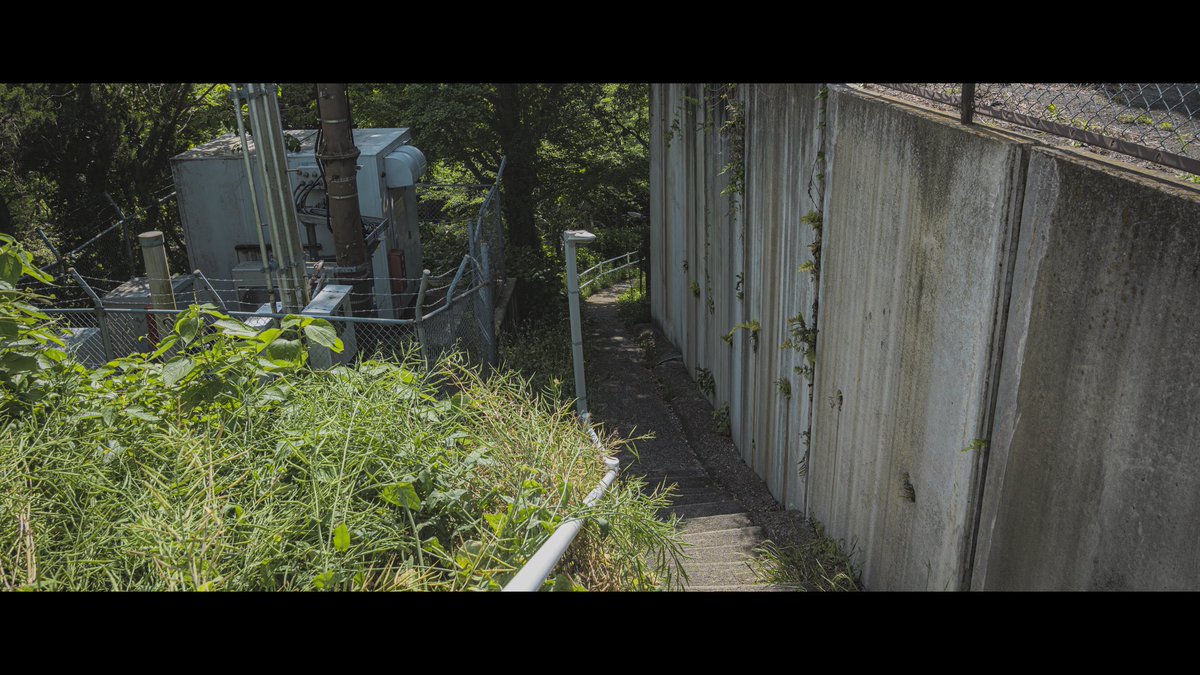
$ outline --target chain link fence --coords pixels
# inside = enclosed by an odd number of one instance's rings
[[[470,362],[488,368],[496,366],[499,351],[494,321],[496,300],[506,281],[499,175],[495,184],[478,186],[428,186],[425,198],[418,201],[423,227],[447,226],[460,228],[461,240],[452,252],[444,254],[445,271],[409,279],[372,279],[372,288],[400,281],[421,289],[415,306],[403,311],[413,318],[381,318],[318,314],[333,323],[346,348],[342,354],[311,356],[313,365],[319,367],[361,359],[403,356],[417,351],[432,362],[450,351],[462,352]],[[154,350],[160,338],[170,332],[179,314],[192,304],[212,303],[222,311],[260,330],[277,325],[285,314],[239,311],[262,302],[262,309],[270,308],[264,299],[250,301],[236,279],[208,278],[199,271],[171,279],[178,310],[154,310],[149,305],[149,279],[118,280],[81,275],[71,270],[75,284],[39,284],[39,289],[53,305],[41,309],[63,329],[69,351],[86,366],[98,367],[115,358]],[[238,298],[231,307],[226,300]]]
[[[927,102],[935,102],[956,109],[965,124],[980,116],[1067,140],[1075,146],[1090,146],[1102,152],[1109,151],[1190,174],[1189,180],[1200,181],[1200,83],[1056,83],[1052,84],[1002,83],[892,83],[868,85],[906,94]]]

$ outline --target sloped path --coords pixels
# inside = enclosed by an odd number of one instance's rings
[[[665,341],[648,326],[637,326],[638,338],[622,323],[616,312],[616,296],[628,287],[624,283],[588,298],[584,311],[584,334],[589,401],[593,418],[604,425],[606,433],[617,432],[626,437],[652,433],[655,438],[637,443],[638,458],[627,452],[621,456],[622,476],[644,475],[649,490],[661,484],[677,484],[669,512],[679,515],[689,558],[682,563],[690,579],[687,591],[744,591],[787,590],[758,583],[749,564],[754,548],[770,537],[777,543],[794,542],[805,535],[800,514],[784,512],[767,491],[764,483],[742,462],[731,442],[697,427],[711,422],[711,406],[680,418],[672,403],[664,400],[664,385],[656,370],[673,367],[679,370],[671,376],[688,378],[678,360],[657,366],[646,361],[644,346],[648,340]],[[703,440],[708,452],[699,454],[693,449],[698,435],[707,435]],[[777,524],[762,515],[776,513]]]

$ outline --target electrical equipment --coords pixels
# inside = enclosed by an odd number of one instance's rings
[[[252,310],[267,299],[258,235],[238,135],[228,134],[172,158],[172,168],[191,267],[204,271],[230,308]],[[357,184],[365,237],[369,252],[375,304],[380,317],[399,318],[415,299],[417,283],[395,286],[391,280],[396,251],[407,270],[422,270],[422,254],[417,215],[415,183],[428,167],[421,151],[412,145],[409,131],[404,128],[354,130],[354,142],[359,150]],[[335,282],[338,278],[332,233],[327,224],[324,187],[314,148],[317,137],[316,130],[284,131],[288,174],[300,222],[300,237],[311,276],[314,262],[325,261],[326,276]],[[256,182],[262,183],[257,162],[250,163]],[[263,194],[258,194],[260,213],[267,214]]]

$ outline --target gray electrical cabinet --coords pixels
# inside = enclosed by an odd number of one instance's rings
[[[171,164],[191,268],[203,271],[231,309],[252,310],[267,300],[261,253],[240,141],[235,134],[229,134],[173,157]],[[419,278],[423,268],[415,185],[427,166],[423,154],[412,145],[408,128],[354,129],[354,141],[359,150],[357,183],[360,207],[370,258],[375,303],[380,317],[402,318],[415,299],[417,283],[405,280]],[[285,131],[289,177],[300,223],[300,238],[309,261],[325,261],[319,266],[309,262],[310,275],[320,268],[335,269],[335,248],[326,215],[324,188],[314,152],[316,130]],[[255,178],[259,210],[265,226],[267,216],[260,173],[251,140],[251,170]],[[262,234],[270,256],[270,231],[264,226]],[[327,276],[328,281],[337,282],[336,272]]]

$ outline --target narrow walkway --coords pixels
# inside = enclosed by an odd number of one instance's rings
[[[674,367],[671,379],[683,378],[695,389],[677,359],[658,366],[646,361],[644,345],[651,340],[665,341],[648,326],[637,326],[638,338],[622,323],[616,312],[616,297],[629,286],[622,284],[588,298],[583,314],[589,401],[593,418],[604,425],[606,432],[617,432],[626,437],[653,433],[655,438],[637,443],[639,458],[627,453],[620,458],[624,475],[644,476],[650,490],[663,483],[677,485],[669,513],[678,514],[690,558],[682,563],[690,580],[687,591],[746,591],[785,590],[758,582],[749,564],[753,550],[770,536],[777,544],[803,538],[802,516],[782,509],[769,494],[764,483],[744,464],[730,440],[708,432],[712,409],[699,393],[678,402],[696,408],[696,396],[706,408],[677,414],[674,403],[680,398],[656,371]],[[693,450],[698,445],[706,446],[707,452]]]

